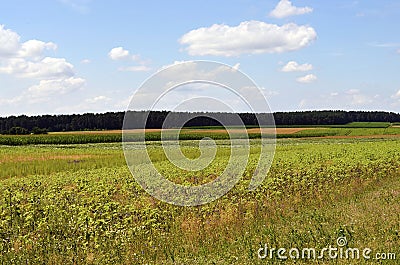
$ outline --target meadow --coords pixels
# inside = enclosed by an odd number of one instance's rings
[[[0,264],[253,264],[300,264],[312,262],[327,264],[369,264],[380,261],[338,259],[332,260],[325,256],[323,260],[293,259],[281,260],[276,257],[259,259],[256,252],[266,244],[273,248],[312,247],[319,249],[336,244],[337,238],[345,236],[348,241],[346,247],[369,248],[375,253],[395,253],[400,259],[400,139],[380,136],[397,132],[397,128],[371,128],[363,131],[358,128],[329,128],[344,138],[297,137],[278,140],[273,164],[263,184],[252,192],[247,188],[257,163],[259,139],[251,139],[251,152],[248,165],[238,184],[223,197],[209,204],[193,207],[180,207],[161,202],[148,195],[136,182],[127,167],[120,143],[91,143],[83,137],[99,137],[100,134],[46,135],[36,137],[52,138],[45,143],[0,146]],[[175,169],[168,162],[158,141],[148,142],[153,164],[176,183],[195,185],[206,182],[221,173],[230,153],[226,149],[230,142],[217,135],[218,155],[210,167],[195,173]],[[193,159],[199,155],[198,139],[182,140],[182,153]],[[78,143],[54,142],[57,137],[72,137],[83,140]],[[320,130],[310,129],[294,133],[308,136]],[[362,134],[366,136],[376,134],[374,138],[356,138],[347,136]],[[396,260],[387,258],[381,264],[398,264]]]

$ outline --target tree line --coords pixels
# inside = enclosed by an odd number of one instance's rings
[[[108,130],[121,129],[123,126],[125,112],[108,112],[106,113],[92,113],[65,115],[51,115],[29,116],[24,115],[18,116],[0,117],[0,134],[28,134],[32,133],[37,134],[51,132],[92,130]],[[247,126],[269,125],[273,124],[271,114],[265,113],[256,115],[252,113],[215,113],[197,112],[193,113],[185,112],[153,111],[149,112],[143,111],[130,111],[126,113],[129,122],[125,124],[125,128],[162,128],[164,122],[167,118],[167,127],[171,127],[215,126],[226,125],[231,126],[243,124]],[[377,111],[350,111],[328,110],[326,111],[313,111],[279,112],[273,113],[273,117],[276,125],[339,125],[354,122],[400,122],[400,113]]]

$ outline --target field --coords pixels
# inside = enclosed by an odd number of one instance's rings
[[[126,165],[118,132],[78,133],[20,136],[1,136],[0,163],[0,264],[271,264],[299,264],[315,262],[326,264],[399,264],[392,254],[400,258],[400,155],[400,128],[350,128],[301,128],[279,129],[275,156],[271,169],[262,185],[252,192],[247,189],[259,152],[256,128],[248,130],[254,135],[249,162],[238,184],[223,197],[209,204],[193,207],[180,207],[161,202],[148,195],[136,182]],[[166,160],[159,140],[159,132],[153,130],[149,135],[149,152],[156,167],[176,183],[195,185],[207,182],[221,172],[230,154],[227,148],[226,132],[211,132],[217,143],[218,155],[210,167],[195,173],[175,169]],[[347,248],[371,248],[371,259],[377,253],[386,254],[386,261],[368,260],[331,259],[327,256],[320,260],[308,259],[289,259],[282,261],[276,255],[259,260],[258,250],[267,244],[270,248],[315,248],[320,250],[329,246],[335,247],[338,237],[347,237]],[[195,158],[199,155],[198,140],[210,133],[209,129],[197,130],[192,128],[182,133],[182,151],[187,157]]]
[[[329,127],[296,127],[276,128],[276,138],[298,138],[321,137],[333,137],[337,138],[356,137],[370,137],[375,138],[396,137],[400,137],[400,127],[395,125],[386,128],[386,123],[381,123],[351,123],[343,127],[337,127],[333,126]],[[122,141],[122,130],[114,130],[112,131],[92,131],[70,132],[63,132],[51,133],[47,135],[0,135],[0,145],[8,145],[12,146],[34,144],[77,144],[100,143],[117,143]],[[206,136],[209,136],[216,140],[225,140],[229,139],[229,135],[225,129],[218,127],[205,127],[201,128],[185,128],[181,130],[179,134],[181,140],[200,140]],[[247,130],[232,128],[233,138],[246,138],[255,139],[260,138],[260,128],[247,128]],[[161,140],[161,134],[159,129],[150,129],[146,131],[146,140],[151,141],[157,141]],[[270,128],[261,128],[264,137],[271,137],[274,129]],[[136,136],[135,132],[140,130],[133,130],[131,134],[131,141],[139,141],[139,132]],[[169,129],[165,132],[173,132],[178,130],[173,129]]]

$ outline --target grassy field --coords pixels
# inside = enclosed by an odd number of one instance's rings
[[[352,123],[342,127],[333,127],[329,128],[323,127],[294,127],[276,128],[276,138],[297,138],[320,137],[355,137],[359,136],[376,137],[400,136],[400,126],[385,127],[387,123]],[[52,133],[48,135],[0,135],[0,145],[6,145],[13,146],[35,144],[78,144],[101,143],[117,143],[122,141],[122,131],[115,130],[111,131],[93,131],[71,132],[64,132]],[[180,131],[180,140],[200,140],[205,137],[210,137],[216,140],[225,140],[229,139],[229,135],[225,129],[221,127],[206,127],[202,128],[185,128]],[[233,138],[246,138],[255,139],[260,138],[260,128],[247,128],[247,130],[231,128],[233,132]],[[161,138],[160,130],[156,129],[146,130],[146,140],[151,141],[159,141]],[[262,128],[263,132],[263,137],[273,137],[273,128]],[[140,134],[134,132],[130,134],[130,141],[139,141]],[[174,129],[166,130],[167,134],[178,131]],[[367,126],[363,128],[359,126]]]
[[[331,127],[353,128],[387,128],[391,126],[391,123],[387,122],[353,122],[343,125],[335,125]]]
[[[250,160],[240,182],[226,195],[210,204],[194,207],[182,207],[170,205],[156,200],[139,187],[127,168],[120,143],[72,144],[56,144],[13,146],[0,146],[0,264],[250,264],[298,264],[314,262],[330,264],[370,264],[378,261],[335,259],[309,260],[305,259],[281,261],[274,255],[272,259],[258,259],[257,251],[266,244],[271,248],[303,248],[310,247],[321,249],[330,245],[335,247],[337,237],[346,236],[348,243],[346,247],[369,248],[373,251],[371,255],[378,253],[397,253],[397,260],[384,260],[381,264],[398,264],[400,252],[400,138],[351,138],[317,138],[278,139],[275,158],[270,171],[262,186],[252,192],[247,189],[259,150],[257,146],[259,139],[253,139]],[[207,181],[214,175],[222,172],[223,167],[213,166],[195,173],[174,169],[166,160],[159,142],[149,142],[149,149],[155,165],[173,181],[193,186],[198,180]],[[357,129],[334,128],[334,132],[344,136],[394,133],[388,128],[375,128],[362,132]],[[198,157],[198,140],[182,140],[182,152],[189,157]],[[219,152],[214,165],[224,164],[230,155],[224,149],[229,142],[225,140],[216,140]],[[293,134],[307,134],[320,130],[302,130]]]

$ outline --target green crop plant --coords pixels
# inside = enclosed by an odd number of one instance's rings
[[[4,146],[0,148],[0,242],[0,263],[5,264],[249,264],[279,264],[283,262],[275,257],[269,260],[260,260],[257,256],[257,250],[265,244],[272,247],[313,247],[321,249],[329,245],[334,245],[338,236],[347,236],[349,247],[368,247],[375,251],[400,253],[400,214],[400,140],[394,139],[286,139],[278,140],[276,154],[271,168],[263,184],[254,191],[248,191],[248,185],[257,162],[258,139],[250,140],[252,145],[248,164],[240,182],[223,197],[206,205],[191,207],[180,207],[161,202],[148,195],[135,181],[125,163],[120,143],[90,144]],[[148,143],[150,155],[155,166],[172,181],[188,185],[195,185],[209,181],[222,172],[230,154],[228,140],[217,140],[217,158],[209,167],[197,172],[188,172],[175,167],[166,160],[160,142],[155,141]],[[198,141],[181,141],[182,152],[189,158],[198,157]],[[325,260],[317,261],[326,264],[350,264],[352,260]],[[284,264],[305,264],[315,261],[287,259]],[[358,264],[371,264],[363,259],[354,261]],[[75,159],[84,161],[76,164],[67,163]],[[384,264],[396,264],[396,260],[387,260]],[[13,174],[2,174],[8,170]]]

